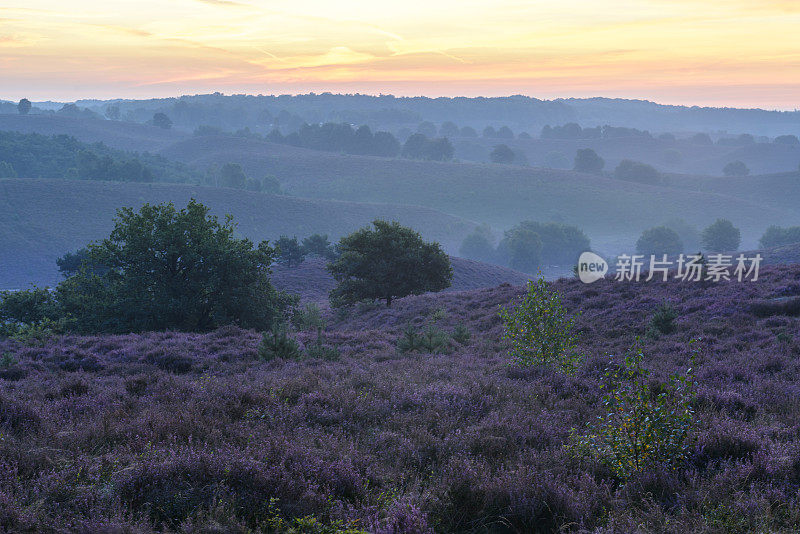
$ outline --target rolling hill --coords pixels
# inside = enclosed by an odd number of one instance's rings
[[[420,205],[505,229],[525,219],[563,221],[581,226],[593,238],[593,245],[603,248],[604,243],[624,241],[629,250],[641,231],[669,219],[682,218],[690,224],[705,226],[720,216],[731,218],[742,228],[745,240],[754,243],[769,224],[788,224],[800,221],[800,211],[789,205],[779,208],[752,200],[746,195],[735,197],[723,189],[711,192],[689,190],[683,187],[651,186],[569,171],[504,165],[465,163],[446,163],[345,155],[302,149],[255,140],[229,137],[196,137],[181,141],[160,152],[168,158],[200,166],[230,162],[240,163],[252,176],[275,174],[288,192],[302,197],[346,200],[360,202],[396,202],[412,205]]]
[[[189,134],[173,130],[167,130],[138,123],[82,118],[76,118],[54,115],[34,115],[0,114],[0,130],[24,133],[38,133],[44,135],[56,135],[65,134],[87,143],[101,142],[112,148],[136,152],[154,152],[189,136]]]
[[[326,301],[328,297],[328,292],[336,286],[335,282],[331,276],[325,269],[326,261],[316,258],[309,258],[298,266],[292,267],[278,265],[273,268],[272,282],[281,290],[300,295],[303,300],[314,301]],[[503,267],[451,256],[451,263],[454,275],[452,285],[445,291],[463,291],[497,286],[506,283],[517,286],[525,284],[530,277],[526,274]]]
[[[211,207],[213,213],[219,215],[232,214],[241,234],[254,240],[273,239],[283,234],[303,237],[315,233],[327,233],[333,240],[378,218],[394,220],[419,230],[425,238],[438,241],[449,251],[454,251],[463,239],[474,227],[474,223],[429,209],[391,204],[369,204],[335,201],[309,200],[230,189],[173,184],[143,184],[61,180],[3,179],[0,183],[0,288],[21,288],[31,283],[48,284],[59,280],[55,260],[66,252],[74,250],[93,240],[105,237],[112,228],[112,218],[119,207],[171,201],[183,207],[192,197]]]

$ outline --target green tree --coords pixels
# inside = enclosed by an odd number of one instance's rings
[[[28,114],[32,107],[31,102],[26,98],[22,98],[19,102],[17,106],[19,114],[25,115]]]
[[[441,250],[439,243],[426,243],[418,233],[395,222],[377,220],[373,222],[374,228],[363,228],[341,239],[338,245],[339,257],[328,265],[328,270],[339,284],[331,292],[331,303],[337,306],[348,305],[363,300],[385,300],[387,308],[395,298],[432,291],[440,291],[450,286],[453,274],[448,256]]]
[[[591,148],[577,149],[574,164],[574,171],[599,174],[605,165],[605,161]]]
[[[636,253],[648,256],[654,255],[659,256],[665,254],[672,256],[682,253],[684,249],[684,245],[676,231],[665,226],[659,226],[644,231],[636,243]]]
[[[234,238],[235,227],[229,215],[222,223],[203,205],[191,199],[186,208],[179,210],[171,203],[156,205],[146,204],[137,212],[130,208],[118,209],[114,228],[107,239],[88,246],[90,261],[107,269],[102,275],[85,268],[59,284],[55,294],[66,314],[74,319],[77,330],[85,332],[134,332],[154,330],[205,331],[227,324],[236,324],[246,328],[265,330],[280,322],[287,307],[294,299],[276,291],[269,281],[270,268],[275,252],[265,241],[255,247],[251,240]]]
[[[661,183],[663,177],[653,166],[643,163],[626,159],[621,161],[614,171],[614,175],[617,179],[655,185]]]
[[[515,158],[515,153],[511,148],[504,144],[501,144],[494,147],[490,154],[490,159],[493,163],[508,164],[513,163]]]
[[[330,260],[334,259],[337,256],[333,246],[329,240],[327,234],[313,234],[305,238],[302,241],[301,247],[304,253],[308,255],[313,255]]]
[[[4,161],[0,161],[0,178],[16,178],[17,174],[12,164],[8,162]]]
[[[749,175],[750,171],[746,165],[741,161],[737,161],[728,162],[723,168],[723,174],[726,176],[745,176]]]
[[[494,238],[490,228],[486,225],[477,226],[473,232],[465,237],[459,249],[459,256],[477,261],[490,262],[495,259]]]
[[[509,344],[511,356],[521,365],[551,365],[560,371],[570,373],[576,368],[582,358],[577,349],[577,337],[574,317],[568,313],[562,304],[560,294],[547,283],[543,278],[539,277],[536,281],[529,281],[526,294],[513,309],[502,308],[500,314],[504,327],[503,338]]]
[[[170,129],[173,123],[169,117],[165,114],[161,112],[156,112],[153,117],[152,122],[154,126],[164,129]]]
[[[287,236],[281,235],[275,244],[277,255],[277,262],[288,267],[296,266],[302,263],[305,257],[305,253],[296,237],[290,238]]]
[[[241,165],[234,163],[226,163],[220,168],[219,175],[219,186],[224,187],[240,189],[244,188],[247,182],[247,177],[242,168]]]
[[[725,219],[717,219],[715,222],[703,230],[701,234],[701,242],[704,247],[713,252],[730,252],[738,250],[741,240],[741,234],[739,229],[734,227],[730,221]]]
[[[795,243],[800,243],[800,226],[796,226],[783,228],[773,225],[768,228],[760,239],[759,243],[762,248],[769,248],[782,246]]]
[[[501,242],[500,253],[507,257],[509,266],[515,269],[528,273],[532,273],[539,269],[541,263],[542,241],[538,233],[530,229],[523,227],[515,227],[505,233],[503,241]]]

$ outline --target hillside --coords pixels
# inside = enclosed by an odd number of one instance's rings
[[[765,269],[760,282],[704,285],[678,282],[619,283],[608,280],[589,285],[566,279],[555,283],[580,332],[577,350],[586,358],[573,375],[565,376],[549,368],[516,366],[506,352],[498,311],[523,293],[513,286],[403,298],[388,308],[330,314],[323,338],[333,357],[261,360],[258,356],[260,333],[228,327],[206,334],[166,332],[111,336],[62,336],[38,346],[0,340],[6,363],[0,371],[0,448],[8,468],[0,470],[2,525],[10,532],[72,531],[77,523],[87,532],[147,532],[164,530],[164,525],[190,525],[193,532],[244,532],[256,530],[265,516],[314,517],[327,522],[353,519],[368,533],[479,532],[539,532],[792,532],[797,526],[800,447],[798,389],[800,343],[796,307],[763,307],[765,301],[800,298],[800,266]],[[642,339],[650,391],[667,393],[667,376],[692,368],[696,382],[684,457],[675,458],[675,470],[656,463],[621,480],[607,464],[566,448],[605,412],[603,369],[617,370],[637,336],[645,334],[651,316],[667,298],[677,313],[674,332]],[[432,325],[450,334],[460,324],[472,334],[440,354],[400,352],[396,344],[408,324],[420,329]],[[307,349],[317,342],[316,331],[292,333]]]
[[[271,278],[275,286],[285,291],[300,295],[303,300],[314,301],[326,301],[328,297],[328,292],[335,287],[335,282],[325,269],[326,261],[315,258],[309,258],[300,265],[295,267],[288,267],[280,265],[273,266],[273,274]],[[515,285],[524,285],[530,277],[523,273],[502,267],[456,257],[450,257],[454,275],[452,285],[445,291],[462,291],[497,286],[504,283]]]
[[[454,251],[475,225],[471,222],[429,209],[391,204],[368,204],[349,202],[309,200],[229,189],[173,184],[144,184],[55,180],[5,179],[0,182],[0,288],[20,288],[32,283],[52,283],[59,279],[55,260],[66,252],[74,250],[93,240],[105,237],[112,228],[112,219],[117,209],[124,206],[138,207],[146,202],[153,203],[172,201],[182,207],[193,197],[212,208],[212,212],[220,216],[232,213],[242,235],[257,241],[276,238],[283,234],[303,237],[315,233],[326,233],[334,240],[378,218],[394,220],[418,230],[428,239],[440,242],[448,251]]]
[[[14,131],[22,133],[37,133],[45,135],[53,135],[64,134],[72,136],[82,142],[91,143],[101,142],[112,148],[136,152],[154,152],[179,140],[186,138],[188,134],[172,130],[168,130],[137,123],[96,119],[66,117],[55,115],[34,115],[0,114],[0,131]]]
[[[299,196],[313,198],[329,198],[362,202],[396,202],[427,207],[501,228],[507,228],[525,219],[563,221],[581,226],[593,238],[593,245],[603,249],[603,241],[625,239],[629,251],[641,230],[678,217],[702,227],[719,217],[730,217],[742,228],[745,239],[754,242],[768,225],[800,221],[800,212],[796,207],[786,206],[782,209],[725,193],[694,191],[683,188],[650,186],[569,171],[501,165],[466,163],[444,163],[345,155],[307,150],[253,140],[228,137],[198,137],[179,142],[161,152],[166,157],[203,167],[213,163],[238,162],[252,175],[275,174],[287,191]]]

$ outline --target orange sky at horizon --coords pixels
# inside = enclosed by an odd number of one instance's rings
[[[602,2],[585,0],[540,1],[496,0],[492,2],[407,0],[400,5],[354,0],[323,2],[316,0],[173,0],[166,4],[156,0],[58,3],[52,0],[32,0],[16,6],[0,0],[0,99],[71,100],[82,98],[143,98],[214,92],[264,94],[319,92],[389,93],[406,96],[496,96],[520,94],[542,98],[603,96],[646,99],[675,104],[796,109],[800,89],[800,2],[781,0],[614,0]]]

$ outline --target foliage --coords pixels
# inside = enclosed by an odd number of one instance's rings
[[[415,133],[408,138],[403,146],[401,156],[405,158],[438,161],[448,161],[452,159],[454,153],[454,149],[448,138],[442,138],[430,139],[423,134],[419,133]]]
[[[63,316],[63,310],[53,292],[47,288],[34,287],[30,290],[18,291],[6,291],[0,292],[0,322],[36,323],[46,320],[56,320]]]
[[[320,309],[318,305],[314,303],[307,303],[302,307],[294,310],[292,314],[292,323],[298,330],[313,330],[319,328],[324,328],[325,322]]]
[[[722,171],[725,176],[746,176],[750,174],[750,171],[745,164],[741,161],[736,160],[728,163],[723,167]]]
[[[696,396],[693,369],[689,368],[683,376],[673,375],[666,384],[655,387],[650,380],[650,372],[644,365],[644,351],[638,344],[626,356],[623,367],[614,366],[606,369],[605,383],[601,386],[606,393],[602,397],[603,412],[595,422],[587,423],[587,433],[583,435],[574,434],[574,451],[592,456],[605,464],[619,477],[625,479],[640,471],[650,468],[677,467],[685,458],[688,453],[688,437],[696,423],[692,404]]]
[[[277,262],[285,265],[289,267],[300,265],[304,261],[305,253],[296,236],[292,238],[282,235],[275,242],[275,246],[277,254]]]
[[[495,260],[494,239],[491,230],[487,225],[482,225],[475,228],[475,230],[464,238],[459,249],[459,255],[465,258],[485,262],[491,262]]]
[[[302,250],[306,255],[311,255],[330,260],[334,260],[337,254],[334,247],[330,242],[327,234],[313,234],[303,239],[301,244]]]
[[[662,175],[652,166],[641,162],[624,159],[619,163],[614,172],[615,178],[628,181],[637,182],[654,185],[660,184],[663,180]]]
[[[671,334],[675,329],[674,321],[678,316],[678,312],[666,299],[657,309],[650,321],[647,333],[649,337],[658,337],[659,334]]]
[[[800,226],[787,227],[783,228],[772,224],[765,232],[760,239],[759,242],[761,248],[769,248],[782,246],[796,243],[800,243]]]
[[[574,317],[569,314],[562,304],[559,292],[552,287],[540,276],[537,280],[528,282],[527,292],[512,309],[501,307],[500,316],[504,326],[503,339],[510,345],[510,354],[521,366],[536,365],[544,365],[551,366],[561,372],[572,373],[580,363],[582,356],[577,349],[577,337]]]
[[[701,241],[703,246],[713,252],[732,252],[738,250],[741,240],[741,234],[739,229],[734,227],[730,221],[725,219],[717,219],[715,222],[703,230],[701,234]]]
[[[586,148],[577,150],[574,162],[574,170],[580,172],[599,174],[605,165],[605,161],[592,149]]]
[[[19,114],[24,115],[28,114],[32,107],[31,102],[26,98],[22,98],[17,105],[18,110]]]
[[[153,115],[152,124],[157,127],[163,129],[170,129],[172,126],[172,121],[166,114],[161,112],[158,112]]]
[[[404,329],[401,336],[397,341],[397,348],[402,353],[407,353],[416,352],[430,354],[439,354],[446,353],[449,349],[450,337],[441,329],[434,324],[428,324],[421,332],[416,329],[409,322]]]
[[[270,361],[274,359],[299,359],[303,356],[297,341],[289,336],[285,325],[276,325],[268,332],[264,332],[258,348],[258,358],[264,361]]]
[[[369,126],[363,125],[354,130],[350,124],[329,122],[324,124],[304,124],[295,132],[284,137],[279,130],[274,130],[268,137],[269,141],[318,150],[338,152],[359,155],[369,155],[387,157],[396,157],[400,151],[400,144],[392,134],[384,131],[372,132]]]
[[[156,205],[145,204],[137,213],[129,207],[118,210],[114,228],[108,238],[88,247],[91,263],[106,266],[108,270],[100,275],[85,268],[59,284],[55,294],[66,315],[74,318],[77,330],[85,332],[123,332],[174,329],[185,331],[206,331],[229,323],[248,328],[268,328],[280,319],[292,298],[276,291],[268,280],[274,252],[265,241],[255,248],[251,240],[234,238],[235,227],[230,216],[221,224],[208,208],[192,200],[179,212],[172,203]]]
[[[437,243],[426,243],[415,230],[397,224],[375,219],[372,228],[366,227],[342,238],[338,245],[340,256],[328,265],[328,269],[338,284],[331,292],[331,303],[336,306],[353,304],[361,300],[384,300],[388,308],[394,298],[431,291],[440,291],[450,286],[453,274],[448,257]]]
[[[636,252],[648,258],[652,255],[659,257],[664,254],[671,256],[681,254],[684,250],[684,246],[676,231],[665,226],[658,226],[644,231],[636,243]]]
[[[542,241],[538,233],[528,228],[518,226],[505,232],[504,237],[499,246],[499,254],[503,257],[507,258],[507,262],[510,267],[524,272],[533,273],[540,267],[541,261]]]
[[[6,162],[18,176],[34,178],[75,179],[132,182],[186,182],[199,181],[202,175],[183,164],[169,161],[160,156],[149,154],[137,154],[111,149],[100,143],[89,145],[66,135],[55,135],[50,137],[34,133],[0,132],[0,161]]]
[[[242,189],[246,186],[248,179],[241,166],[241,165],[234,163],[226,163],[220,168],[219,172],[218,185],[222,187]]]
[[[548,264],[563,265],[575,264],[581,253],[590,249],[590,240],[582,230],[576,226],[552,222],[546,223],[531,221],[522,221],[511,230],[513,237],[513,232],[517,230],[527,230],[537,234],[541,242],[541,261]],[[501,246],[505,248],[509,245],[505,244]]]
[[[458,323],[455,327],[451,335],[452,339],[461,345],[466,345],[470,342],[471,338],[471,333],[468,327],[463,323]]]
[[[490,153],[490,160],[494,163],[506,164],[510,164],[514,162],[515,158],[515,154],[513,150],[504,144],[499,144],[501,145],[496,145]]]
[[[334,361],[340,359],[340,351],[334,346],[326,345],[323,338],[322,327],[317,327],[317,337],[315,342],[308,347],[306,351],[309,358],[330,361]]]

